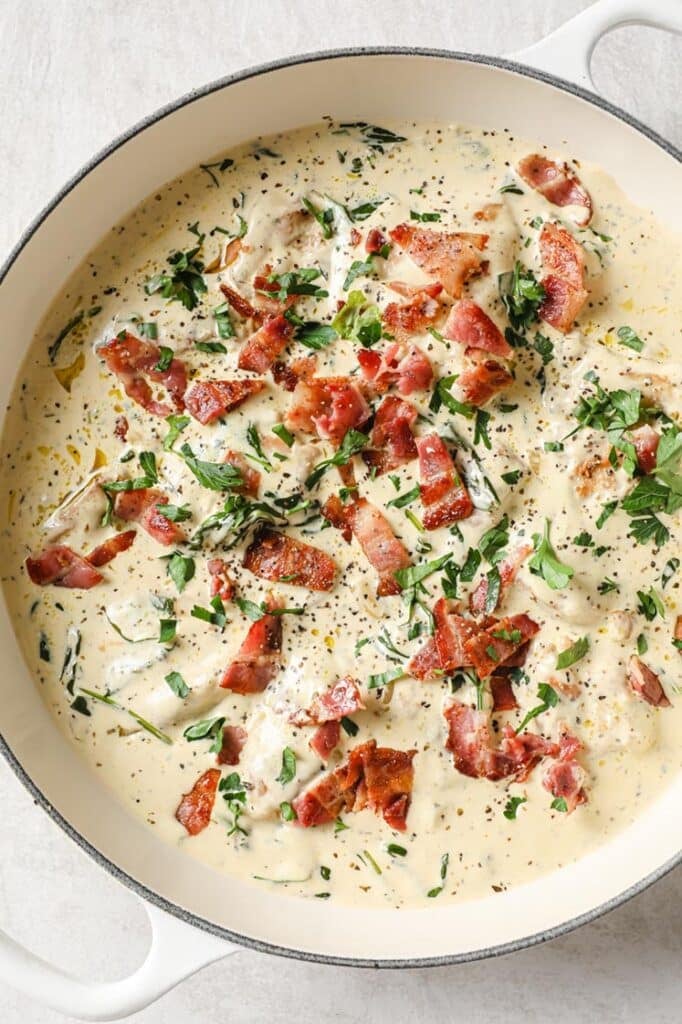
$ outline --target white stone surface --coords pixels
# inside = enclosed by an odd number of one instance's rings
[[[293,0],[0,0],[0,261],[35,214],[91,154],[136,121],[191,88],[248,65],[299,52],[359,44],[414,44],[500,54],[526,46],[587,5],[586,0],[331,0],[304,3]],[[616,912],[558,941],[496,961],[449,969],[370,972],[306,964],[245,952],[203,971],[134,1019],[141,1024],[188,1024],[197,1020],[235,1024],[316,1024],[320,1020],[345,1024],[368,1018],[374,1024],[411,1021],[517,1024],[651,1021],[674,1024],[681,1020],[682,872],[678,872]],[[3,809],[0,836],[0,925],[47,957],[80,974],[101,979],[122,976],[143,958],[148,936],[145,914],[134,896],[97,867],[41,812],[4,762],[0,763]],[[650,29],[632,27],[616,31],[598,46],[593,67],[597,84],[604,94],[682,146],[682,41]],[[4,1024],[55,1024],[65,1019],[0,987],[0,1021]]]

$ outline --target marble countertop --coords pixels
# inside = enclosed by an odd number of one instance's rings
[[[0,2],[0,83],[3,99],[0,154],[0,263],[32,217],[91,154],[141,118],[190,89],[248,65],[303,51],[363,44],[420,45],[499,54],[525,47],[589,4],[582,0],[318,0],[314,5],[278,0],[30,0],[20,3]],[[413,1020],[442,1024],[456,1020],[494,1024],[595,1021],[605,1024],[645,1020],[666,1024],[680,1021],[682,932],[682,872],[677,871],[620,909],[564,938],[499,960],[451,968],[373,972],[306,964],[246,951],[204,970],[135,1018],[141,1024],[188,1024],[197,1020],[236,1024],[317,1024],[318,1020],[346,1024],[369,1017],[374,1024]],[[4,827],[0,832],[0,926],[47,958],[78,974],[103,980],[125,975],[143,958],[149,938],[145,912],[135,898],[85,856],[34,803],[5,763],[0,761]],[[681,146],[682,40],[651,29],[631,27],[616,31],[598,45],[594,61],[595,82],[602,93]],[[0,1020],[5,1024],[58,1024],[66,1019],[0,986]]]

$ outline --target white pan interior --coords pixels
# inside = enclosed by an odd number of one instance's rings
[[[682,174],[675,158],[614,115],[551,85],[486,64],[435,56],[395,54],[356,54],[272,69],[201,96],[129,138],[72,188],[42,222],[16,258],[0,288],[0,322],[4,327],[0,358],[0,392],[4,409],[24,350],[52,298],[75,267],[109,227],[154,189],[183,171],[248,138],[318,121],[324,113],[343,119],[398,119],[462,121],[492,128],[505,127],[604,166],[637,203],[647,207],[671,227],[682,230],[682,205],[678,202]],[[5,668],[0,677],[0,730],[12,753],[38,789],[73,829],[115,866],[152,893],[218,927],[260,943],[335,958],[367,959],[371,962],[465,956],[552,930],[613,900],[678,857],[682,846],[681,779],[630,829],[583,860],[530,885],[480,901],[419,910],[386,911],[355,909],[265,892],[219,874],[157,840],[152,831],[133,819],[83,766],[77,754],[58,731],[24,665],[4,605],[0,610],[0,642]]]

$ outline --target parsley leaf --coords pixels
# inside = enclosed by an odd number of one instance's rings
[[[189,444],[185,443],[181,446],[180,453],[185,463],[202,487],[217,491],[226,491],[239,487],[243,482],[240,471],[228,463],[213,463],[199,459],[194,454]]]
[[[498,280],[499,293],[508,315],[512,327],[516,331],[527,328],[538,318],[538,309],[545,297],[545,291],[531,270],[524,266],[517,260],[512,271],[499,275]]]
[[[644,349],[644,343],[631,327],[627,326],[621,326],[617,331],[617,335],[619,339],[619,343],[639,353]]]
[[[165,681],[174,694],[184,700],[189,694],[191,692],[182,675],[178,671],[173,671],[165,676]]]
[[[315,466],[305,482],[306,488],[311,489],[316,486],[321,478],[331,466],[338,466],[346,464],[369,443],[369,436],[356,430],[352,429],[346,433],[340,446],[331,457],[322,461]]]
[[[531,572],[542,577],[549,587],[554,590],[566,588],[574,574],[574,569],[560,562],[551,545],[549,534],[550,530],[550,520],[546,519],[542,537],[538,534],[533,535],[535,553],[528,563]]]
[[[296,773],[296,756],[293,750],[289,747],[285,747],[282,753],[282,765],[280,773],[275,781],[285,785],[294,780]]]
[[[207,287],[203,276],[204,268],[203,262],[197,258],[202,246],[204,236],[200,234],[198,246],[184,252],[178,251],[171,254],[167,261],[171,271],[157,274],[147,280],[144,291],[150,295],[158,292],[169,301],[179,301],[190,312],[197,306],[200,296],[207,292]]]
[[[331,327],[342,339],[359,341],[364,347],[369,348],[381,339],[382,333],[381,316],[378,307],[370,302],[362,291],[351,291],[345,303],[332,320]]]
[[[565,669],[574,664],[585,656],[590,646],[588,637],[585,636],[580,638],[572,645],[559,653],[556,663],[556,669],[559,670]]]
[[[521,723],[515,731],[517,735],[522,732],[526,725],[534,718],[550,709],[552,707],[556,707],[559,701],[558,695],[554,688],[548,684],[543,683],[538,685],[537,698],[542,702],[527,712]]]
[[[187,583],[194,577],[195,571],[195,563],[193,558],[185,556],[180,552],[177,551],[167,557],[167,573],[176,585],[178,592],[182,593]]]
[[[504,817],[510,820],[516,820],[519,806],[528,801],[527,798],[523,797],[513,796],[508,799],[503,812]]]

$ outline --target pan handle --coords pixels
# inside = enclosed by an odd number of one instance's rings
[[[589,7],[538,42],[525,49],[510,55],[511,59],[555,75],[596,92],[590,71],[590,62],[595,46],[604,34],[617,27],[629,24],[643,24],[682,34],[682,3],[678,0],[598,0]]]
[[[78,979],[34,954],[0,930],[0,980],[25,995],[71,1018],[90,1021],[108,1021],[121,1019],[149,1005],[180,982],[203,967],[242,949],[189,925],[145,902],[152,931],[152,939],[145,961],[129,976],[112,982],[97,983]]]

